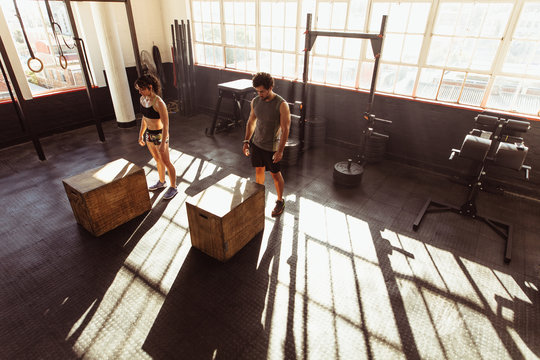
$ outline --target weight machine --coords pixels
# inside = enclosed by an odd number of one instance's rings
[[[525,179],[528,180],[531,167],[524,164],[528,150],[519,134],[527,132],[530,128],[530,122],[483,114],[478,114],[475,119],[476,128],[467,134],[460,149],[452,149],[449,159],[452,160],[457,157],[468,159],[478,163],[478,170],[473,181],[468,184],[469,191],[465,202],[460,207],[428,199],[417,216],[413,225],[413,230],[417,231],[424,216],[428,213],[443,212],[450,211],[479,220],[485,223],[506,241],[504,260],[508,264],[511,260],[513,226],[498,219],[489,218],[478,214],[476,206],[476,198],[479,191],[483,190],[486,178],[486,168],[488,164],[524,172]]]

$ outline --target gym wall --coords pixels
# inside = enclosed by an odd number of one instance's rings
[[[450,176],[468,177],[474,169],[472,162],[464,159],[448,160],[452,148],[460,148],[465,136],[474,126],[474,118],[480,111],[376,94],[373,111],[378,118],[392,120],[394,124],[377,128],[391,137],[387,145],[387,157],[395,159],[412,165],[446,174]],[[367,110],[368,94],[354,91],[324,86],[308,85],[307,116],[320,116],[326,119],[326,142],[352,148],[359,145],[363,124],[362,115]],[[533,167],[529,181],[524,181],[524,173],[494,167],[490,169],[490,178],[495,178],[504,185],[504,189],[540,199],[540,122],[531,120],[531,130],[523,135],[526,144],[529,148],[526,164]],[[250,78],[251,74],[242,73],[205,67],[196,67],[197,103],[200,110],[213,114],[218,96],[217,84],[242,78]],[[275,91],[290,102],[301,99],[301,82],[295,82],[276,80]],[[222,111],[227,111],[228,101],[223,101]]]

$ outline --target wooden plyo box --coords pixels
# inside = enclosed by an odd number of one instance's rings
[[[119,226],[151,209],[151,204],[144,171],[142,168],[124,159],[119,159],[103,166],[93,169],[63,180],[64,187],[77,222],[95,236],[99,236]]]
[[[240,250],[256,235],[264,229],[265,186],[234,175],[230,175],[215,184],[186,200],[186,206],[192,245],[210,256],[223,262],[228,260]]]

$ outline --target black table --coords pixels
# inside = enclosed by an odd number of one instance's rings
[[[206,135],[212,135],[217,132],[230,128],[242,123],[244,121],[243,114],[243,104],[246,94],[253,93],[252,79],[240,79],[232,81],[218,84],[219,95],[212,123],[211,127],[206,129]],[[223,119],[220,119],[219,114],[221,104],[224,96],[229,97],[233,100],[233,113],[231,118]],[[217,121],[220,120],[226,120],[224,121]]]

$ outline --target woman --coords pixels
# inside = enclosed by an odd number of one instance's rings
[[[171,185],[164,195],[163,199],[171,199],[177,194],[176,183],[176,171],[170,160],[168,141],[169,143],[169,119],[166,105],[159,95],[161,90],[159,80],[154,76],[149,73],[138,78],[135,82],[135,87],[141,96],[140,101],[141,106],[140,109],[143,116],[140,129],[138,142],[142,147],[146,144],[151,154],[156,161],[159,178],[157,183],[149,187],[151,191],[166,187],[165,176],[165,170],[168,170],[169,180]]]

